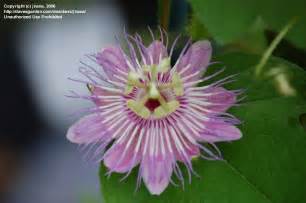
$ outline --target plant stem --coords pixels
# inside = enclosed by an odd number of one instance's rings
[[[171,0],[160,0],[161,7],[160,20],[161,27],[165,29],[167,31],[168,31],[169,23],[170,14],[170,10]]]
[[[260,60],[258,64],[256,65],[255,70],[255,74],[257,78],[261,73],[268,60],[277,46],[287,33],[297,21],[297,19],[299,18],[295,17],[293,18],[292,18],[278,34],[275,38],[270,45],[263,54],[263,55]]]

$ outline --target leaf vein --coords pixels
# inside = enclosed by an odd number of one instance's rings
[[[240,178],[241,178],[246,181],[246,182],[253,190],[259,194],[266,200],[272,203],[273,203],[271,199],[262,191],[258,189],[254,183],[253,183],[243,175],[240,171],[227,161],[224,162],[230,167],[232,171],[236,173],[236,174],[240,176]]]

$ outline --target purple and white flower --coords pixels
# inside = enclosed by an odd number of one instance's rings
[[[168,51],[168,39],[167,34],[163,33],[160,40],[154,40],[149,46],[145,46],[139,34],[134,37],[126,34],[125,39],[127,46],[126,53],[120,45],[107,47],[98,53],[88,57],[98,64],[98,70],[84,62],[80,72],[87,77],[88,81],[79,81],[88,84],[92,95],[82,96],[74,93],[73,97],[88,99],[94,102],[95,108],[89,109],[91,113],[78,121],[68,130],[67,137],[73,143],[95,146],[94,154],[109,169],[109,173],[115,172],[129,174],[133,168],[139,165],[138,184],[143,180],[150,193],[157,195],[161,194],[172,180],[172,174],[175,174],[178,180],[184,181],[178,162],[184,163],[189,173],[193,172],[192,161],[193,157],[201,157],[214,160],[221,159],[220,152],[214,143],[222,141],[229,141],[241,138],[241,131],[235,126],[240,122],[233,116],[225,111],[236,104],[239,91],[229,91],[221,86],[230,80],[231,76],[204,86],[197,86],[200,82],[207,81],[222,71],[218,71],[213,75],[202,77],[210,63],[212,48],[209,41],[198,41],[193,44],[189,41],[183,49],[175,64],[171,66],[171,60],[176,40]]]

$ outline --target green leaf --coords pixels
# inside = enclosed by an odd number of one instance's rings
[[[261,18],[257,18],[244,34],[237,40],[232,42],[228,44],[224,47],[224,52],[235,51],[244,51],[247,53],[261,54],[262,53],[266,50],[267,46],[267,41],[265,37],[264,29],[265,25],[262,19]]]
[[[300,115],[306,112],[306,90],[306,73],[295,65],[278,58],[271,58],[265,66],[262,78],[254,79],[254,66],[259,60],[259,56],[235,53],[217,57],[217,61],[222,61],[227,67],[223,77],[229,74],[240,73],[237,77],[237,82],[226,86],[233,88],[247,88],[247,97],[241,106],[233,108],[230,111],[244,122],[240,126],[243,133],[243,139],[234,142],[218,144],[226,161],[208,161],[200,159],[193,160],[193,165],[200,178],[194,177],[190,185],[186,177],[184,189],[170,185],[160,196],[151,196],[143,184],[138,191],[134,193],[138,168],[134,169],[131,175],[125,180],[120,183],[121,174],[113,174],[109,179],[104,175],[107,170],[101,165],[100,175],[102,192],[106,203],[136,203],[140,202],[153,203],[230,203],[286,203],[290,202],[299,203],[306,203],[306,159],[304,155],[306,151],[306,134],[300,121]],[[209,71],[215,72],[217,67],[212,67]]]
[[[190,35],[194,41],[198,41],[198,40],[211,38],[210,34],[208,32],[207,28],[201,22],[198,18],[197,16],[193,15],[190,20],[190,23],[188,23],[187,31]]]
[[[306,48],[306,28],[304,24],[306,20],[306,11],[305,13],[306,4],[306,0],[261,0],[253,1],[235,0],[231,1],[221,0],[189,0],[195,13],[208,30],[215,38],[219,42],[225,44],[229,43],[238,39],[246,32],[257,17],[262,17],[267,26],[266,27],[267,29],[271,29],[278,32],[288,21],[294,17],[299,17],[299,21],[289,33],[288,32],[287,38],[297,46],[301,48]]]
[[[299,118],[300,122],[300,123],[303,127],[306,132],[306,113],[302,113],[304,114],[301,114]]]
[[[235,78],[236,82],[225,86],[230,89],[236,89],[243,88],[247,90],[247,98],[243,101],[247,102],[257,100],[269,99],[277,97],[287,97],[296,96],[296,98],[304,98],[306,101],[306,93],[305,89],[306,85],[306,75],[305,71],[296,65],[277,57],[271,57],[267,64],[263,69],[264,73],[262,77],[258,79],[255,76],[255,66],[261,57],[254,55],[232,53],[217,57],[215,60],[222,63],[226,68],[223,75],[221,75],[215,79],[220,79],[225,76],[233,74],[238,74],[238,77]],[[208,68],[208,74],[215,71],[215,67]]]

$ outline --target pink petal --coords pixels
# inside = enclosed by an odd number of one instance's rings
[[[200,151],[198,147],[193,144],[189,143],[191,142],[185,141],[185,143],[186,143],[188,147],[185,147],[184,149],[187,157],[184,156],[176,150],[175,151],[176,159],[183,162],[186,162],[186,157],[189,160],[193,159],[192,158],[200,155]]]
[[[120,71],[119,73],[118,69],[126,73],[128,73],[129,69],[123,50],[118,46],[111,46],[104,49],[99,53],[98,52],[97,59],[98,63],[101,65],[106,74],[109,78],[110,79],[114,81],[121,81],[117,78],[113,76],[116,75],[124,76]]]
[[[102,89],[98,87],[92,87],[91,91],[92,95],[97,96],[117,96],[120,94],[115,93]],[[93,100],[96,105],[99,106],[103,106],[109,104],[113,103],[112,102],[112,101],[108,99],[108,100],[101,98],[94,98]]]
[[[189,69],[182,74],[182,77],[185,77],[198,71],[202,72],[197,75],[197,76],[193,77],[188,80],[189,81],[193,79],[195,80],[200,77],[201,77],[203,73],[206,69],[209,64],[211,57],[212,53],[212,49],[211,45],[209,41],[203,40],[205,41],[199,41],[193,44],[182,57],[179,62],[177,68],[179,72],[184,69],[184,68],[190,64],[190,65]]]
[[[201,133],[201,136],[205,142],[211,142],[228,141],[237,140],[241,138],[242,136],[242,134],[240,130],[235,126],[224,122],[225,123],[215,122],[209,122],[205,123],[205,125],[206,129],[210,129],[208,130],[203,130],[205,131]]]
[[[135,142],[134,142],[126,149],[127,142],[124,142],[120,144],[116,144],[106,152],[106,155],[104,159],[104,164],[112,171],[118,172],[119,173],[123,173],[127,172],[138,164],[140,160],[140,153],[135,154],[134,150],[135,148]]]
[[[74,143],[83,144],[87,144],[92,143],[98,140],[102,140],[107,138],[109,134],[105,130],[105,126],[101,123],[102,119],[99,115],[95,114],[91,114],[91,115],[86,116],[81,119],[71,126],[68,130],[67,135],[66,135],[68,140]]]
[[[236,103],[236,96],[234,93],[227,90],[221,87],[215,87],[217,88],[212,88],[208,91],[206,92],[211,93],[214,95],[207,97],[207,100],[212,103],[216,103],[216,105],[214,106],[209,107],[211,110],[219,112],[223,112],[227,111],[230,107]]]
[[[167,57],[167,50],[166,48],[161,41],[156,40],[154,41],[153,41],[147,49],[147,52],[150,57],[152,57],[153,61],[153,64],[159,64],[161,56],[161,60],[162,59],[166,57]],[[151,65],[151,59],[149,59]]]
[[[142,177],[143,177],[144,182],[148,189],[150,193],[154,195],[158,195],[162,193],[165,190],[169,183],[173,169],[172,163],[173,159],[169,158],[160,159],[155,157],[150,157],[148,154],[141,163],[141,167],[140,168]]]

